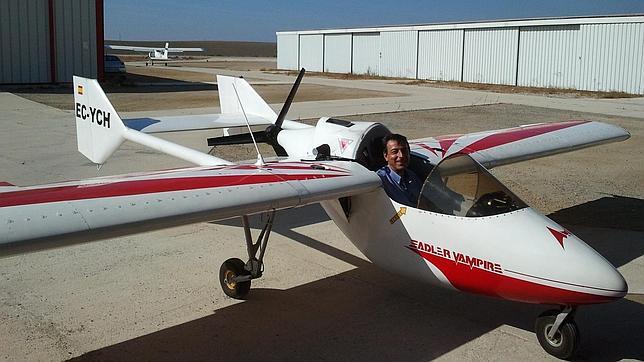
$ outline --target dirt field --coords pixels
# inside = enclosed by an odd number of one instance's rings
[[[207,63],[198,62],[194,63],[171,63],[166,67],[160,66],[150,67],[126,65],[127,72],[126,76],[111,74],[106,77],[106,83],[116,85],[121,84],[121,85],[167,83],[172,82],[176,83],[185,82],[195,82],[212,83],[217,81],[215,75],[204,73],[183,71],[179,69],[180,64],[187,65],[193,67],[207,67]],[[245,63],[233,62],[229,62],[241,68],[250,68],[247,70],[257,70],[252,66],[244,66]],[[258,80],[254,78],[246,78],[250,82]],[[223,65],[214,68],[225,69]],[[221,64],[226,62],[216,62]]]
[[[219,102],[217,86],[212,84],[183,82],[169,78],[160,78],[170,82],[174,81],[177,85],[152,85],[156,82],[163,83],[159,77],[134,77],[130,78],[141,80],[147,78],[155,79],[150,85],[142,86],[133,85],[129,86],[107,85],[105,90],[116,110],[121,112],[140,111],[149,111],[208,107],[219,107]],[[362,90],[358,91],[354,89],[307,84],[301,84],[294,102],[299,102],[342,99],[350,99],[397,96],[396,93]],[[60,87],[51,89],[17,90],[16,94],[27,99],[61,109],[68,110],[73,109],[73,97],[71,87]],[[284,102],[291,88],[289,84],[277,84],[275,85],[255,85],[254,89],[270,104]],[[205,76],[200,73],[192,73],[198,75],[201,80]],[[172,74],[172,70],[162,72]]]
[[[457,89],[463,89],[480,90],[498,93],[531,94],[538,94],[572,98],[576,97],[593,98],[633,98],[642,97],[642,95],[619,92],[601,92],[559,88],[544,88],[517,86],[497,84],[474,83],[450,81],[418,80],[413,80],[409,78],[389,77],[375,75],[365,74],[331,73],[327,72],[307,72],[307,76],[348,80],[375,79],[395,81],[398,84]],[[286,71],[282,70],[274,70],[270,73],[280,74],[297,75],[298,72],[293,70]]]
[[[192,62],[178,62],[175,64],[168,64],[174,66],[185,66],[205,68],[214,68],[232,70],[248,71],[255,70],[271,70],[277,68],[276,60],[247,60],[242,62],[238,61],[231,61],[209,60],[210,61]]]
[[[169,47],[200,47],[205,50],[202,52],[195,52],[194,55],[225,56],[260,57],[276,57],[277,44],[268,42],[248,42],[226,41],[169,41]],[[105,44],[138,46],[145,47],[164,47],[165,42],[161,41],[129,41],[105,40]],[[110,54],[133,54],[133,52],[128,51],[110,50],[105,51]]]

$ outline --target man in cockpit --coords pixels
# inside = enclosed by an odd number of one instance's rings
[[[383,138],[383,156],[388,164],[380,169],[376,172],[382,181],[383,187],[390,198],[402,204],[413,207],[417,207],[418,198],[422,185],[420,180],[416,174],[408,168],[410,157],[409,148],[409,144],[405,136],[398,134],[391,134]]]

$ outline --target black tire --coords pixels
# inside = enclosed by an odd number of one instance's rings
[[[223,292],[230,297],[236,299],[244,299],[249,292],[251,285],[251,281],[236,282],[231,280],[233,277],[250,274],[244,268],[245,263],[241,260],[236,258],[232,258],[225,261],[220,267],[219,278]]]
[[[566,318],[552,340],[547,335],[554,323],[556,316],[561,312],[557,310],[550,310],[543,313],[536,319],[535,326],[535,331],[539,342],[543,349],[550,354],[560,359],[569,360],[575,355],[579,342],[579,333],[577,325],[572,318]]]

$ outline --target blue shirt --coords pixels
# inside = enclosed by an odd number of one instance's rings
[[[383,187],[389,197],[399,203],[413,207],[417,207],[418,199],[421,189],[422,184],[417,176],[413,171],[406,169],[402,177],[401,177],[387,165],[377,171],[378,176],[381,178]]]

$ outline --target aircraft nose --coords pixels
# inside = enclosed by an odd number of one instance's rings
[[[602,274],[602,278],[597,278],[597,287],[610,291],[614,292],[616,297],[621,297],[625,296],[628,290],[628,286],[626,281],[622,274],[608,261],[604,259],[604,264],[602,268],[603,270]]]
[[[562,245],[566,261],[568,264],[565,268],[567,269],[562,279],[566,280],[573,286],[579,286],[582,290],[595,296],[593,303],[611,301],[625,296],[628,290],[628,286],[626,281],[622,275],[609,261],[578,237],[566,231],[562,231],[562,233],[567,233],[565,242]]]

